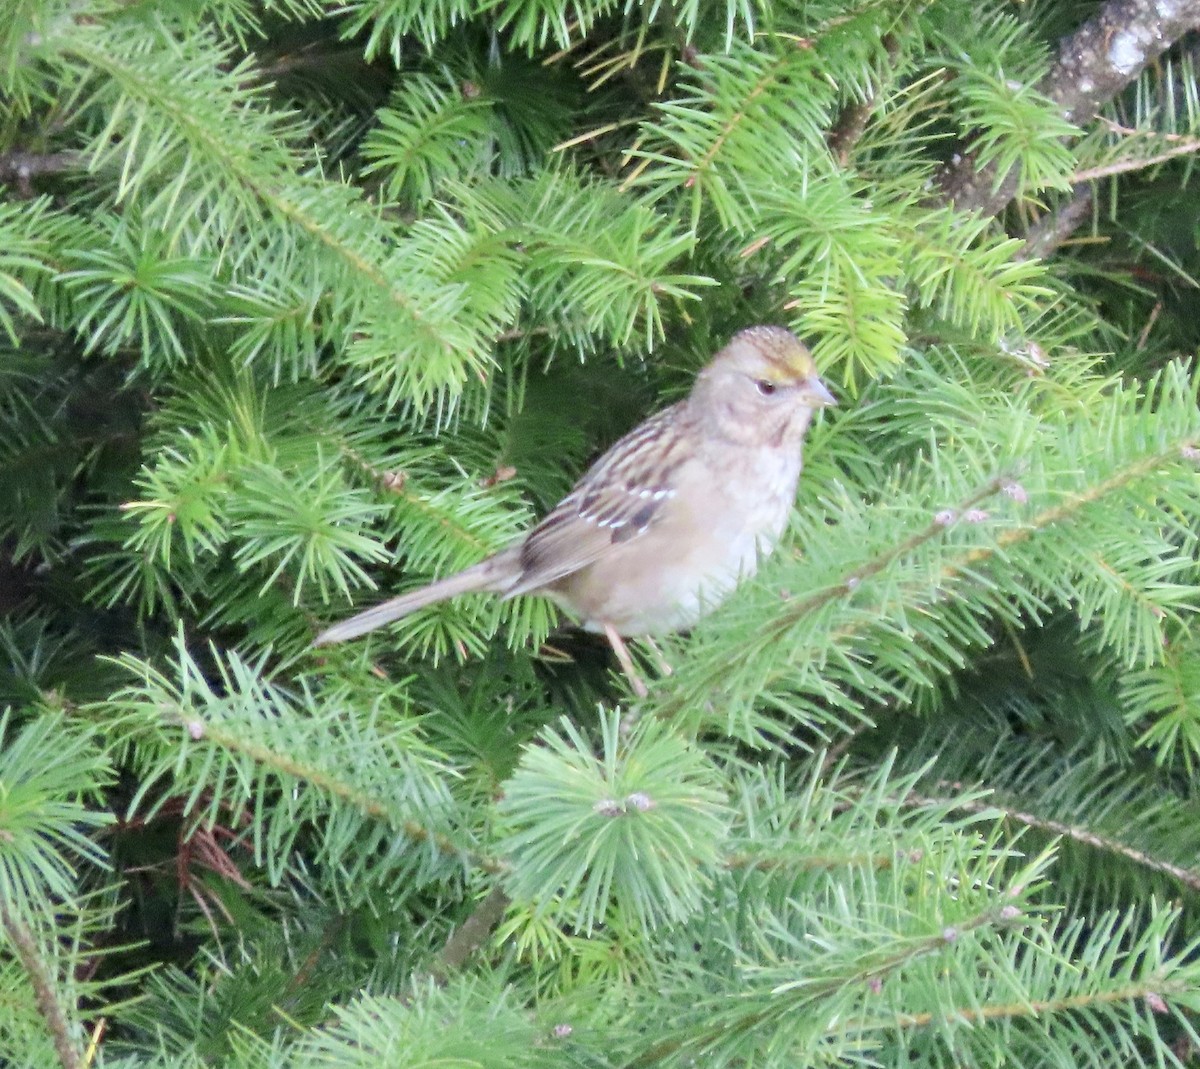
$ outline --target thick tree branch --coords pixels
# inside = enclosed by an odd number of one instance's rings
[[[842,112],[828,134],[827,141],[830,152],[840,166],[846,166],[854,147],[861,138],[876,107],[880,86],[884,76],[882,71],[879,80],[874,84],[865,99],[847,106]],[[893,64],[899,51],[899,42],[895,36],[888,34],[883,43],[889,66]]]
[[[1091,186],[1084,186],[1076,191],[1073,197],[1054,211],[1047,214],[1031,227],[1027,235],[1025,244],[1020,253],[1021,259],[1044,258],[1054,251],[1091,215],[1093,200],[1093,192]]]
[[[15,150],[0,154],[0,184],[13,184],[21,197],[33,197],[33,180],[39,177],[78,170],[83,166],[80,153],[69,151],[50,153],[38,153]]]
[[[443,948],[433,967],[434,975],[442,979],[462,968],[469,956],[485,943],[503,916],[510,900],[498,885],[489,894],[477,908],[451,936]]]
[[[1061,107],[1064,117],[1077,124],[1089,121],[1100,107],[1136,78],[1143,69],[1188,32],[1200,26],[1200,2],[1196,0],[1109,0],[1093,18],[1060,42],[1058,57],[1038,89]],[[1018,189],[1019,175],[1014,169],[1000,181],[996,167],[977,168],[973,155],[967,154],[945,169],[939,179],[945,198],[961,210],[997,214],[1012,198]]]
[[[1076,123],[1087,122],[1149,64],[1189,31],[1200,26],[1200,4],[1192,0],[1110,0],[1094,18],[1061,42],[1058,59],[1040,87],[1042,92],[1063,106],[1065,118]]]

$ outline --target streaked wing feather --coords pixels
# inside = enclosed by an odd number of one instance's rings
[[[512,596],[542,588],[593,563],[613,547],[641,536],[654,525],[663,505],[674,495],[674,473],[685,458],[677,404],[655,415],[617,442],[593,466],[568,495],[529,534],[520,548],[521,576],[504,594]]]

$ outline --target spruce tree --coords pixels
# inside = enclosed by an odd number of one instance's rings
[[[1192,171],[1200,141],[1195,2],[1008,3],[1003,0],[731,0],[723,4],[532,0],[8,1],[0,33],[0,833],[0,1061],[13,1066],[186,1067],[1126,1066],[1199,1064],[1200,644],[1191,627],[1200,581],[1197,377],[1200,206]],[[842,403],[810,431],[795,516],[783,548],[717,611],[663,647],[670,675],[642,648],[651,694],[637,700],[601,645],[568,629],[542,599],[458,598],[345,647],[309,648],[320,626],[501,549],[555,503],[607,443],[686,391],[698,368],[736,329],[779,322],[805,336]]]

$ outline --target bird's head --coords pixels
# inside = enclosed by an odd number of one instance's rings
[[[810,350],[793,334],[784,328],[773,326],[754,326],[738,332],[713,358],[698,378],[689,403],[701,418],[709,418],[720,435],[744,445],[798,446],[816,409],[837,404],[835,399],[819,377]]]

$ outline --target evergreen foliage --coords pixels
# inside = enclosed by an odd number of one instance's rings
[[[188,3],[10,0],[0,29],[0,982],[0,1063],[34,1068],[368,1066],[1115,1066],[1200,1064],[1200,645],[1191,630],[1200,595],[1200,412],[1197,407],[1200,107],[1193,40],[1173,43],[1093,119],[1069,124],[1053,94],[1057,39],[1097,16],[1094,6],[996,0],[614,3],[591,0],[198,0]],[[684,392],[715,346],[751,322],[782,322],[805,336],[842,403],[810,431],[795,518],[782,550],[693,632],[664,643],[670,676],[641,648],[651,696],[636,701],[600,646],[563,628],[544,600],[462,597],[347,647],[308,648],[323,622],[476,561],[513,540],[623,431]],[[998,216],[946,195],[949,174],[968,164],[1014,198]]]

